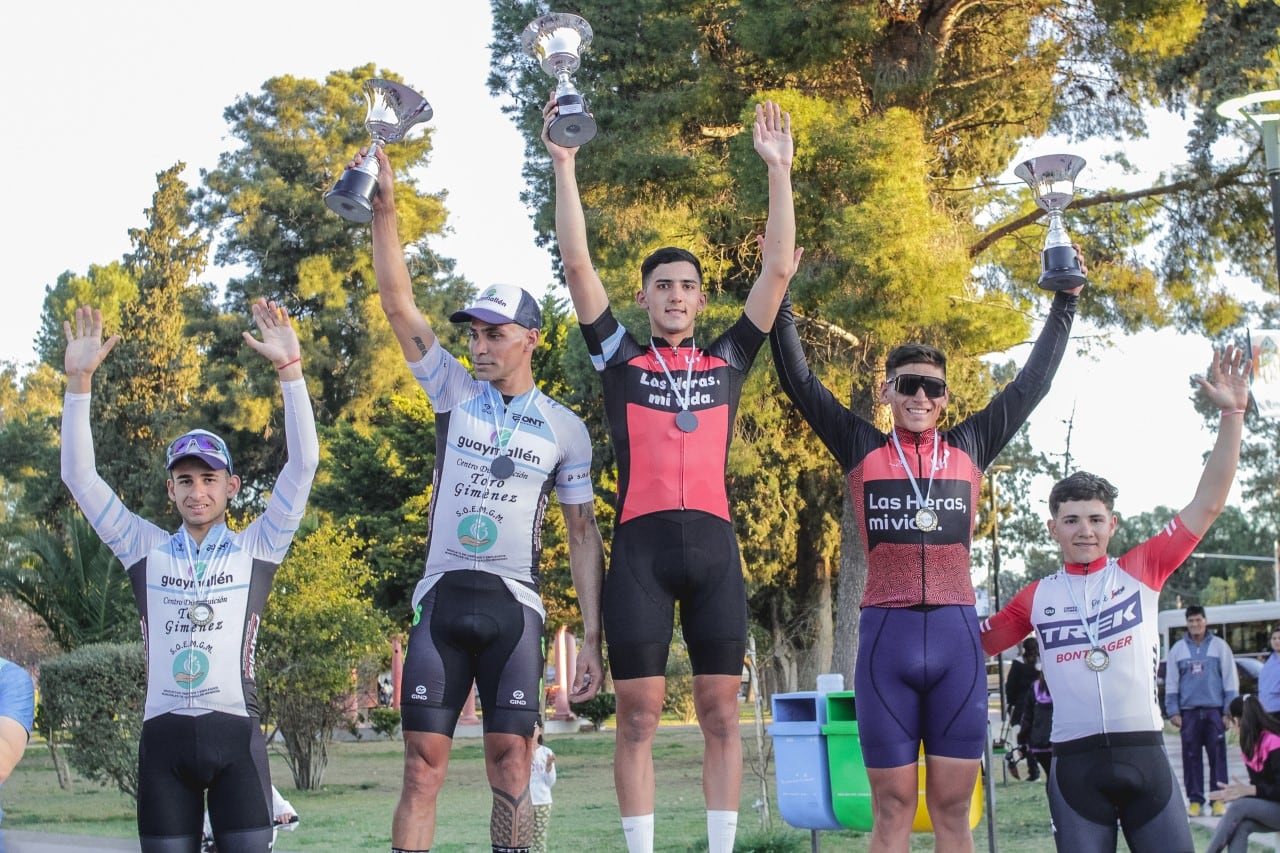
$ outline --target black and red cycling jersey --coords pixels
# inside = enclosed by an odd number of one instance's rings
[[[880,431],[839,402],[810,371],[797,335],[789,298],[784,299],[770,337],[781,386],[847,474],[851,497],[863,537],[868,570],[862,606],[901,607],[921,605],[974,604],[969,553],[976,505],[984,469],[998,455],[1047,392],[1065,350],[1077,302],[1075,295],[1059,293],[1024,368],[985,408],[948,431],[929,430],[919,434],[898,428],[897,434],[907,465],[939,521],[935,529],[925,532],[914,523],[920,504],[890,435]],[[929,485],[935,440],[938,444],[933,482]]]
[[[766,336],[745,315],[707,347],[696,347],[693,339],[684,339],[677,348],[658,338],[649,346],[641,346],[607,309],[593,323],[580,325],[594,366],[602,376],[604,401],[618,467],[618,523],[652,513],[668,510],[698,510],[730,521],[725,475],[730,439],[745,377]],[[689,409],[699,418],[696,430],[687,433],[678,428],[675,421],[685,394],[689,394]],[[659,348],[667,371],[654,355],[654,346]],[[667,370],[678,386],[669,388]]]

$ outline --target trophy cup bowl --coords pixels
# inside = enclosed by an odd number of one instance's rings
[[[375,154],[376,148],[403,139],[413,126],[432,117],[434,111],[424,97],[409,87],[389,80],[375,78],[364,81],[363,88],[367,103],[365,126],[371,136],[368,152],[359,166],[344,171],[332,190],[325,195],[325,206],[348,221],[359,223],[369,223],[373,217],[372,200],[377,191],[378,164]]]
[[[1069,154],[1056,154],[1030,158],[1015,168],[1014,173],[1031,187],[1036,204],[1049,214],[1049,230],[1042,255],[1042,274],[1037,282],[1042,289],[1053,291],[1069,290],[1082,285],[1087,282],[1070,237],[1065,229],[1063,211],[1073,200],[1075,192],[1074,182],[1086,163],[1084,158]]]
[[[564,147],[580,146],[591,140],[596,133],[597,125],[587,110],[585,100],[573,84],[571,76],[580,66],[580,52],[590,45],[593,33],[587,21],[581,17],[570,13],[549,13],[536,19],[526,26],[521,36],[522,45],[526,53],[538,60],[543,70],[557,80],[556,97],[559,113],[548,128],[548,136],[555,143]]]

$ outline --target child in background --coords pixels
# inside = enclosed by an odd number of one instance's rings
[[[543,722],[539,718],[535,724],[534,735],[537,745],[533,755],[529,788],[531,802],[534,809],[534,834],[529,853],[547,853],[547,845],[552,804],[551,787],[556,783],[555,755],[543,742]]]
[[[1217,853],[1225,848],[1232,853],[1245,853],[1248,848],[1248,835],[1253,832],[1267,832],[1280,828],[1280,720],[1265,711],[1256,696],[1248,694],[1230,701],[1230,715],[1239,731],[1239,740],[1249,778],[1249,785],[1234,781],[1207,795],[1210,801],[1228,803],[1227,811],[1219,822],[1206,853]]]

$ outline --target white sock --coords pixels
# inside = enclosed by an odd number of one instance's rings
[[[654,837],[654,814],[621,817],[621,821],[628,853],[652,853]]]
[[[737,811],[715,810],[707,810],[706,815],[708,842],[708,853],[732,853],[734,845],[738,815]]]

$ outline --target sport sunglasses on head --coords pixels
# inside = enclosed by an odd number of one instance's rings
[[[197,452],[213,456],[228,464],[229,469],[229,452],[221,440],[212,436],[196,434],[189,434],[181,437],[173,442],[168,448],[166,466],[171,468],[177,458]]]
[[[942,398],[947,393],[947,385],[945,381],[934,377],[909,374],[901,374],[888,381],[898,392],[907,396],[914,396],[922,387],[926,397],[932,399]]]

